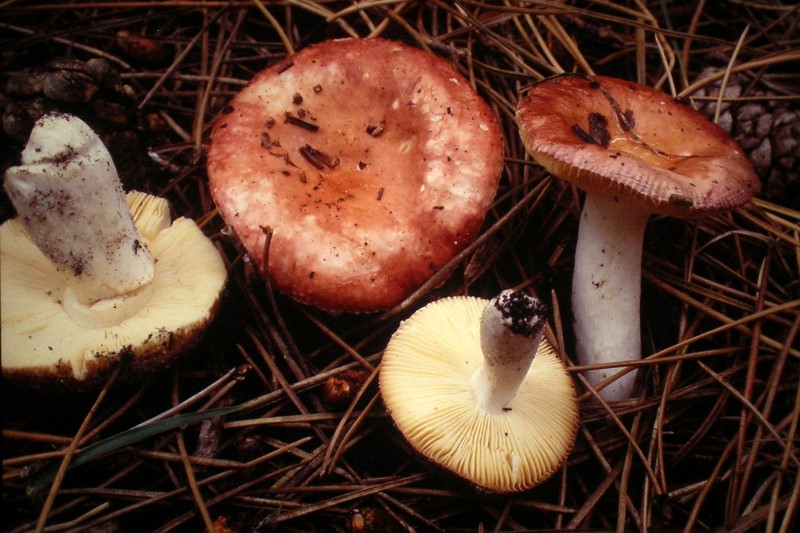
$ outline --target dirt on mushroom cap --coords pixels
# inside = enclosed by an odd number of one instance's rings
[[[260,73],[235,97],[213,128],[208,159],[209,185],[222,217],[232,226],[260,271],[264,266],[264,227],[272,228],[268,272],[275,286],[295,299],[327,309],[366,312],[388,308],[400,302],[475,237],[493,199],[502,167],[502,135],[491,111],[454,67],[437,56],[385,39],[342,39],[311,46]]]

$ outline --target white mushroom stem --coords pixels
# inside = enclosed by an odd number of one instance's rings
[[[480,341],[484,359],[483,365],[472,376],[471,385],[476,397],[477,405],[488,412],[498,412],[504,410],[515,396],[528,371],[540,344],[545,324],[544,306],[540,301],[520,291],[506,290],[489,302],[482,313],[480,328]]]
[[[621,362],[617,367],[588,370],[584,375],[593,387],[620,371],[626,362],[641,359],[640,317],[641,268],[643,237],[649,213],[639,206],[613,198],[605,198],[595,194],[587,194],[581,217],[577,243],[572,292],[572,301],[577,359],[583,365]],[[607,401],[625,400],[631,396],[636,376],[635,370],[617,379],[601,390],[600,394]]]
[[[21,156],[21,165],[9,169],[6,174],[5,187],[29,235],[43,253],[51,259],[59,270],[69,274],[67,298],[86,305],[135,292],[147,286],[153,278],[155,269],[154,262],[143,240],[136,230],[111,156],[97,135],[81,120],[70,115],[49,114],[38,121]]]

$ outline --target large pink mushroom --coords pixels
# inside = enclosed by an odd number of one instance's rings
[[[211,192],[222,217],[235,231],[257,268],[268,275],[273,286],[295,299],[330,311],[371,312],[392,307],[402,301],[475,238],[494,197],[503,163],[503,137],[492,111],[454,67],[439,56],[386,39],[341,39],[310,46],[259,73],[228,105],[212,130],[207,163]],[[267,228],[273,231],[267,259],[264,253]]]

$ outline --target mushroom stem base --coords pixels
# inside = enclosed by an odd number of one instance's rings
[[[106,328],[119,324],[128,318],[135,315],[151,298],[153,291],[152,283],[148,283],[132,291],[113,297],[103,299],[89,303],[83,302],[71,288],[67,287],[62,301],[65,312],[77,325],[86,328]]]
[[[523,380],[533,360],[534,351],[529,357],[510,368],[487,365],[485,361],[483,367],[475,371],[470,380],[470,385],[475,395],[477,404],[483,411],[496,413],[506,409],[516,395]]]

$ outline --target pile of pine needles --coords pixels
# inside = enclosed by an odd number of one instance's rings
[[[698,106],[704,88],[746,76],[740,99],[797,106],[800,9],[782,0],[577,2],[488,0],[216,1],[0,3],[0,79],[59,57],[109,60],[135,94],[139,136],[152,168],[135,186],[169,198],[176,216],[193,217],[221,249],[230,272],[229,284],[218,316],[202,343],[177,365],[139,383],[127,383],[122,369],[99,390],[80,393],[3,389],[3,520],[6,531],[256,531],[533,531],[557,529],[671,531],[790,531],[797,527],[800,502],[800,212],[760,198],[730,213],[689,221],[656,217],[647,229],[643,270],[643,385],[635,399],[610,406],[587,389],[572,358],[569,289],[581,193],[546,174],[525,155],[512,118],[521,89],[532,81],[569,71],[617,76],[652,85]],[[225,104],[256,72],[310,43],[345,36],[381,36],[407,42],[452,60],[496,111],[506,135],[506,165],[496,201],[477,240],[439,275],[446,283],[424,287],[396,309],[370,316],[333,316],[297,304],[272,291],[258,276],[215,210],[207,188],[203,157],[209,129]],[[549,337],[560,350],[578,385],[582,416],[577,443],[566,465],[545,484],[523,493],[501,496],[483,493],[420,459],[405,443],[383,409],[375,378],[382,350],[400,320],[428,301],[455,293],[489,297],[510,286],[524,288],[544,299],[551,311]],[[325,391],[336,380],[349,381],[354,393],[340,402]],[[758,84],[770,91],[749,92]]]

